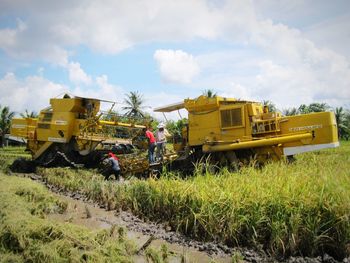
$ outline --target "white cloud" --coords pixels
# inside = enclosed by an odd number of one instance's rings
[[[81,69],[80,63],[74,62],[70,62],[67,66],[69,74],[69,77],[70,81],[77,85],[80,84],[90,85],[92,81],[90,76],[88,76],[82,68]]]
[[[68,52],[62,47],[52,39],[50,39],[50,34],[46,32],[41,32],[41,30],[36,28],[29,27],[27,23],[26,23],[21,20],[17,20],[17,27],[13,29],[9,28],[0,29],[0,48],[2,49],[11,56],[18,59],[30,60],[37,59],[41,59],[47,62],[53,63],[59,65],[63,65],[67,64],[68,58]],[[41,23],[45,23],[45,21],[41,21]]]
[[[165,119],[163,114],[159,112],[155,112],[153,111],[155,108],[167,106],[171,104],[183,102],[184,98],[183,96],[179,95],[172,94],[164,91],[160,92],[154,93],[146,93],[144,97],[145,99],[145,104],[148,105],[152,105],[152,107],[145,107],[144,111],[146,111],[157,119],[161,121],[171,120],[175,120],[180,119],[180,114],[176,111],[174,111],[169,113],[165,113]],[[180,113],[182,117],[187,117],[187,111],[185,110],[180,110]]]
[[[162,79],[166,82],[173,83],[187,84],[191,82],[199,73],[200,69],[195,59],[192,55],[185,52],[181,50],[157,50],[154,54],[154,59],[157,61]]]
[[[50,81],[39,76],[30,76],[23,79],[19,79],[12,73],[7,73],[0,81],[1,105],[3,106],[5,105],[10,106],[11,111],[22,112],[26,109],[37,111],[49,105],[49,99],[63,93],[67,91],[67,87],[60,84],[54,83]]]
[[[322,47],[331,49],[339,53],[345,55],[350,60],[350,51],[348,47],[350,42],[349,25],[350,17],[350,13],[328,19],[325,21],[319,22],[310,26],[305,28],[304,35],[315,43]]]
[[[67,93],[78,96],[95,98],[107,100],[121,103],[121,99],[124,95],[125,91],[120,87],[109,83],[107,76],[103,75],[96,78],[94,82],[97,87],[96,89],[78,87],[74,88],[70,88],[64,85],[56,83],[37,75],[29,76],[24,79],[20,79],[14,73],[7,73],[0,81],[0,93],[2,94],[1,98],[0,105],[5,106],[5,105],[10,106],[11,110],[21,114],[25,109],[39,111],[49,105],[50,98],[61,96],[65,93]],[[103,109],[107,109],[111,104],[101,106]]]

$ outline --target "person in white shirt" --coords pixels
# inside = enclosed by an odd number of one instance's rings
[[[158,128],[157,132],[156,133],[157,154],[157,160],[163,160],[163,154],[165,154],[166,150],[165,146],[166,142],[166,137],[170,135],[169,134],[165,128],[165,127],[163,123],[160,123],[157,128]]]

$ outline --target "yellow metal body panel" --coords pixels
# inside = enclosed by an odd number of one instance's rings
[[[30,149],[32,150],[33,154],[33,159],[36,159],[37,158],[47,150],[53,143],[54,142],[45,142],[40,146],[42,147],[39,147],[35,148],[36,151],[33,151],[35,149]]]
[[[248,115],[248,108],[246,103],[238,101],[234,99],[227,99],[219,97],[209,98],[202,96],[195,100],[185,99],[185,107],[188,111],[188,127],[189,131],[188,144],[191,146],[202,145],[209,141],[231,141],[239,139],[244,140],[251,139],[250,126]],[[224,125],[222,115],[224,111],[228,111],[230,110],[239,110],[238,115],[240,120],[240,124],[232,124]],[[252,112],[258,109],[255,107],[250,109]],[[230,120],[234,119],[233,115],[228,117]]]
[[[41,112],[38,121],[38,127],[36,131],[37,133],[37,141],[47,141],[63,143],[69,142],[71,138],[73,130],[73,124],[76,118],[76,114],[73,112],[56,112]],[[49,115],[51,118],[44,118]]]
[[[308,132],[314,132],[314,138],[310,144],[320,144],[333,143],[338,142],[338,137],[336,120],[333,112],[322,112],[320,113],[315,113],[300,115],[284,117],[280,124],[281,132],[283,134],[294,134]],[[284,145],[285,147],[296,146],[300,145],[300,143],[289,143]]]
[[[22,119],[18,118],[14,118],[11,123],[10,134],[14,136],[21,137],[27,139],[31,136],[33,136],[37,123],[37,119],[33,118],[24,118]]]
[[[320,113],[314,113],[287,117],[282,120],[280,124],[282,134],[289,134],[293,133],[295,134],[305,132],[312,132],[314,137],[311,142],[300,141],[300,142],[297,141],[283,144],[283,149],[284,155],[294,155],[294,154],[327,148],[331,148],[339,146],[337,127],[335,116],[333,112],[322,112]]]

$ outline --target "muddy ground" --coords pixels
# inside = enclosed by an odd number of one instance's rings
[[[342,262],[336,260],[327,254],[316,258],[300,257],[291,257],[287,259],[277,259],[269,256],[263,250],[259,251],[246,248],[231,248],[223,244],[212,242],[200,242],[189,238],[172,230],[166,225],[143,221],[129,212],[125,211],[107,211],[105,206],[93,203],[80,193],[65,191],[55,186],[49,184],[40,176],[36,174],[17,174],[15,175],[28,177],[42,183],[53,192],[57,194],[68,203],[68,210],[63,214],[55,214],[48,216],[53,220],[81,225],[93,229],[103,229],[110,228],[115,225],[119,227],[123,227],[127,229],[127,237],[135,242],[135,243],[140,250],[149,240],[149,246],[158,249],[164,244],[168,246],[171,256],[169,262],[181,262],[185,256],[187,262],[225,262],[235,262],[232,258],[243,259],[243,262],[277,262],[300,263],[319,263],[321,262],[330,263]],[[134,258],[134,262],[145,262],[145,257],[141,255]],[[345,258],[342,263],[350,263],[350,258]]]

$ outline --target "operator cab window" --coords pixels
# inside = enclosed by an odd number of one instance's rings
[[[241,127],[243,126],[242,119],[242,108],[233,108],[235,109],[222,110],[220,111],[221,117],[221,126],[222,128]]]

